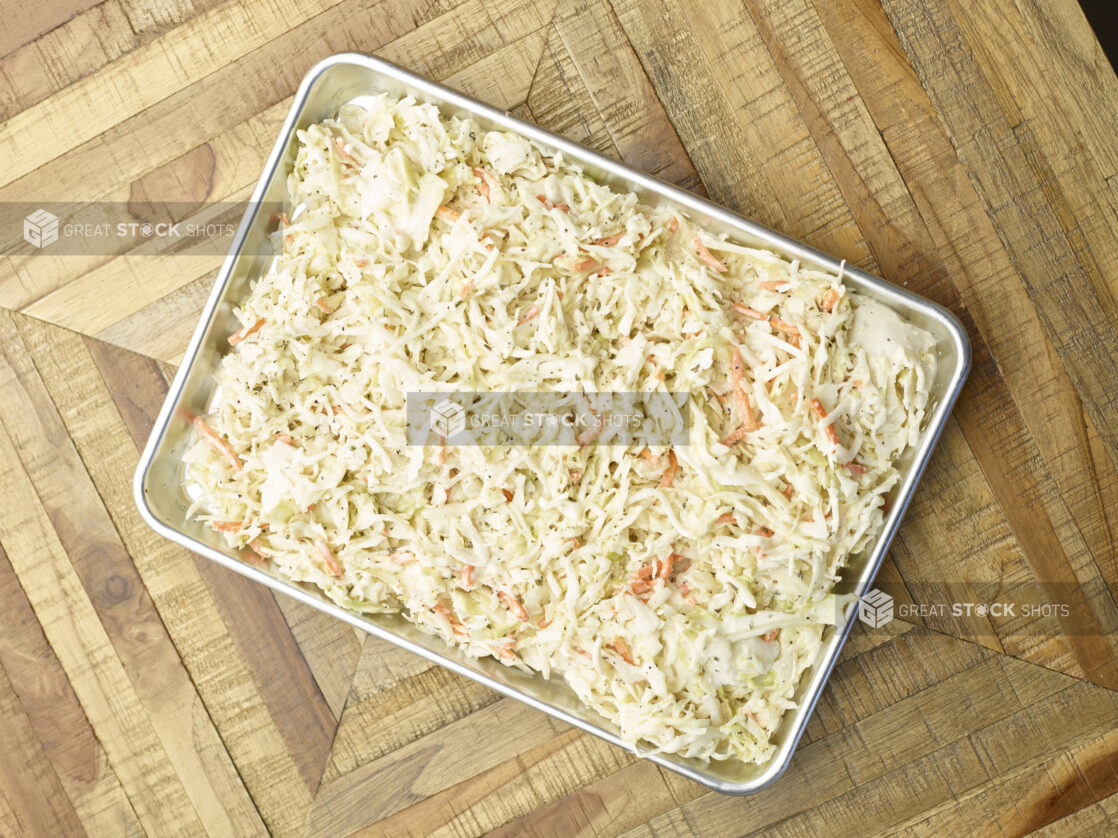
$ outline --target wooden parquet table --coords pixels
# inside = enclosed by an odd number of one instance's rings
[[[967,325],[976,352],[972,375],[877,584],[896,599],[897,618],[880,629],[858,624],[788,773],[775,787],[751,798],[722,797],[198,559],[148,531],[131,502],[130,476],[222,257],[4,253],[0,301],[0,835],[332,835],[501,836],[850,835],[1116,834],[1118,827],[1118,215],[1118,80],[1073,0],[427,0],[163,0],[61,0],[40,4],[5,0],[0,22],[0,202],[241,201],[249,195],[303,73],[319,58],[344,49],[375,53],[700,193],[951,307]],[[1048,602],[1072,600],[1069,614],[969,620],[918,611],[923,583]]]

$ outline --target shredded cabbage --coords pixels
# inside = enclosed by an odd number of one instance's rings
[[[186,458],[198,494],[191,512],[291,578],[315,584],[337,603],[363,613],[397,612],[471,656],[488,656],[547,678],[557,674],[632,745],[702,759],[764,761],[798,683],[851,598],[832,591],[847,558],[870,545],[881,527],[886,494],[899,480],[895,460],[917,440],[935,367],[933,339],[883,306],[849,291],[839,277],[709,234],[671,206],[654,207],[588,179],[578,167],[514,134],[483,130],[470,119],[444,116],[432,105],[380,96],[303,131],[288,186],[293,210],[275,236],[279,255],[235,313],[243,325],[219,369],[217,394]],[[411,391],[576,391],[689,393],[690,444],[677,446],[408,446],[405,433],[405,395]]]

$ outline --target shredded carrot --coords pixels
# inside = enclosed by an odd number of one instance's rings
[[[340,136],[335,138],[335,145],[340,155],[355,164],[359,164],[361,160],[346,151],[344,142]]]
[[[441,602],[432,607],[433,611],[446,619],[450,625],[453,633],[460,636],[466,635],[459,618],[447,605]]]
[[[501,492],[507,502],[512,502],[514,495],[510,490],[505,489],[501,489]]]
[[[784,496],[789,500],[791,500],[794,494],[794,489],[790,484],[785,487],[783,491]]]
[[[594,242],[594,245],[607,247],[612,246],[618,243],[622,237],[622,234],[617,234],[600,239]]]
[[[794,337],[798,339],[800,335],[799,329],[794,325],[773,316],[769,320],[771,327],[776,330]]]
[[[625,640],[622,638],[617,638],[610,646],[624,661],[630,665],[636,665]]]
[[[266,322],[265,318],[261,318],[249,326],[246,326],[229,336],[228,341],[229,344],[235,346],[260,329]]]
[[[825,421],[828,415],[825,409],[818,398],[813,398],[810,403],[812,409],[820,419]],[[839,441],[838,435],[833,423],[825,425],[824,430],[828,438],[833,443],[837,445]]]
[[[745,438],[750,432],[750,429],[744,426],[740,426],[721,440],[721,444],[728,446],[733,445]]]
[[[495,645],[494,649],[498,656],[506,660],[515,660],[516,658],[513,648],[515,641],[510,638],[499,644]]]
[[[844,464],[844,467],[854,474],[861,475],[867,473],[867,468],[863,465],[853,461]]]
[[[477,190],[487,202],[491,202],[490,191],[490,187],[486,173],[481,169],[477,167],[473,168],[474,175],[478,178]]]
[[[328,303],[326,297],[322,297],[316,300],[315,305],[322,311],[327,314],[332,314],[336,309]]]
[[[597,439],[601,434],[604,428],[605,423],[600,416],[596,416],[597,421],[593,426],[589,427],[576,436],[576,441],[580,447],[584,447]]]
[[[678,461],[673,449],[668,454],[669,463],[664,472],[660,480],[659,487],[664,488],[672,487],[674,482],[678,467]]]
[[[359,268],[363,268],[369,265],[369,261],[366,259],[359,259],[354,261],[354,265]]]
[[[753,412],[751,402],[744,386],[744,361],[738,347],[734,346],[731,352],[731,374],[733,393],[742,426],[747,432],[755,430],[759,427]]]
[[[653,463],[659,463],[660,455],[653,452],[648,448],[646,446],[640,453],[641,457]]]
[[[456,223],[461,217],[461,213],[453,210],[441,204],[436,211],[436,216],[450,223]]]
[[[210,525],[213,530],[221,532],[237,532],[243,528],[243,523],[239,521],[209,521]]]
[[[658,380],[662,380],[665,378],[662,370],[656,361],[654,355],[647,355],[647,362],[652,366],[654,377]]]
[[[316,548],[331,574],[340,579],[344,573],[342,567],[333,554],[324,540],[320,539],[315,542]]]
[[[774,531],[770,528],[766,526],[761,526],[758,530],[758,535],[766,538],[770,538],[774,536]]]
[[[665,564],[666,569],[663,578],[666,580],[671,573],[676,572],[683,573],[691,566],[691,560],[680,554],[672,553],[666,561],[672,564]]]
[[[474,284],[474,280],[472,277],[462,288],[457,295],[459,299],[463,299],[470,294],[473,288]]]
[[[601,266],[601,264],[596,260],[592,258],[588,258],[579,262],[573,266],[573,270],[576,272],[590,271]]]
[[[673,217],[667,226],[668,234],[674,234],[678,229],[679,225],[679,221],[677,217]]]
[[[532,305],[518,321],[518,325],[523,325],[529,322],[537,316],[538,316],[540,310],[538,305]]]
[[[290,446],[295,447],[298,443],[290,434],[279,432],[274,435],[274,438]]]
[[[716,519],[716,524],[736,524],[737,522],[736,516],[732,513],[724,513]]]
[[[556,204],[545,196],[541,194],[536,196],[539,201],[548,209],[556,209],[569,214],[570,212],[570,207],[563,203]]]
[[[699,259],[713,270],[719,273],[725,272],[728,267],[714,257],[703,242],[698,234],[693,237],[692,242],[696,250]]]
[[[778,627],[767,633],[761,636],[761,639],[766,642],[771,642],[775,640],[779,637],[781,630],[782,629]]]
[[[537,627],[540,629],[545,629],[552,622],[545,616],[541,616],[537,623]]]
[[[473,586],[473,578],[474,566],[467,564],[463,566],[461,573],[462,579],[462,586],[468,588]]]
[[[235,471],[241,471],[244,467],[243,463],[226,440],[215,431],[200,417],[195,417],[194,425],[210,444],[229,460]]]
[[[249,558],[249,562],[258,566],[263,566],[270,557],[255,538],[246,545],[251,555],[257,557],[257,561]]]
[[[835,289],[830,289],[824,297],[821,308],[825,311],[829,312],[833,311],[834,307],[840,299],[840,293]]]
[[[739,314],[759,320],[765,320],[766,316],[761,312],[753,308],[740,303],[736,303],[731,306],[732,310]]]
[[[757,286],[762,290],[777,290],[789,284],[787,281],[763,281]]]
[[[508,593],[503,591],[499,591],[498,596],[514,616],[520,621],[527,622],[530,620],[528,613],[524,607],[515,597]]]

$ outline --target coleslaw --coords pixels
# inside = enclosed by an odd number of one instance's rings
[[[628,744],[703,759],[764,760],[803,673],[817,660],[827,627],[839,623],[852,598],[833,591],[847,558],[871,544],[883,522],[887,494],[900,478],[894,463],[918,437],[935,368],[935,340],[880,304],[851,292],[839,277],[709,234],[671,206],[653,206],[589,179],[578,167],[514,134],[483,130],[470,119],[444,116],[432,105],[381,95],[303,130],[288,187],[291,209],[275,234],[277,257],[235,313],[241,324],[220,367],[217,393],[185,459],[196,494],[191,512],[256,561],[267,561],[294,580],[313,583],[338,604],[362,613],[398,613],[467,653],[565,681],[583,703],[614,724]],[[689,445],[625,446],[581,435],[575,445],[408,446],[405,431],[407,393],[515,391],[688,393]]]

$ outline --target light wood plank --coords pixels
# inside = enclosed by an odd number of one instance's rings
[[[20,333],[11,321],[3,323],[8,381],[0,411],[44,509],[50,517],[54,533],[70,559],[70,569],[80,581],[119,661],[147,714],[158,741],[208,832],[259,831],[263,826],[150,599],[113,526],[44,385],[28,356],[46,354],[43,330],[25,319]],[[18,427],[18,417],[35,419]],[[59,351],[57,339],[49,349]]]
[[[107,757],[59,660],[51,648],[11,565],[5,554],[0,564],[0,665],[20,701],[44,755],[50,762],[84,828],[92,835],[104,834],[141,836],[145,833]]]
[[[254,673],[228,629],[196,563],[202,561],[155,534],[141,521],[131,495],[131,477],[139,457],[136,447],[128,441],[128,432],[80,335],[27,319],[24,333],[36,336],[30,343],[40,349],[35,352],[43,379],[120,538],[128,552],[203,702],[210,719],[269,831],[289,835],[300,829],[312,797],[285,739],[262,700]]]
[[[4,433],[0,435],[0,479],[4,485],[7,514],[0,521],[0,539],[47,635],[78,695],[139,818],[145,829],[169,835],[196,833],[204,828],[126,671],[56,533],[38,492],[24,470],[26,465],[8,431],[15,427],[6,420]],[[5,359],[0,374],[6,395],[15,391],[15,375],[9,350],[20,342],[8,314],[0,316],[4,336]],[[23,423],[21,444],[26,445],[30,425]]]

